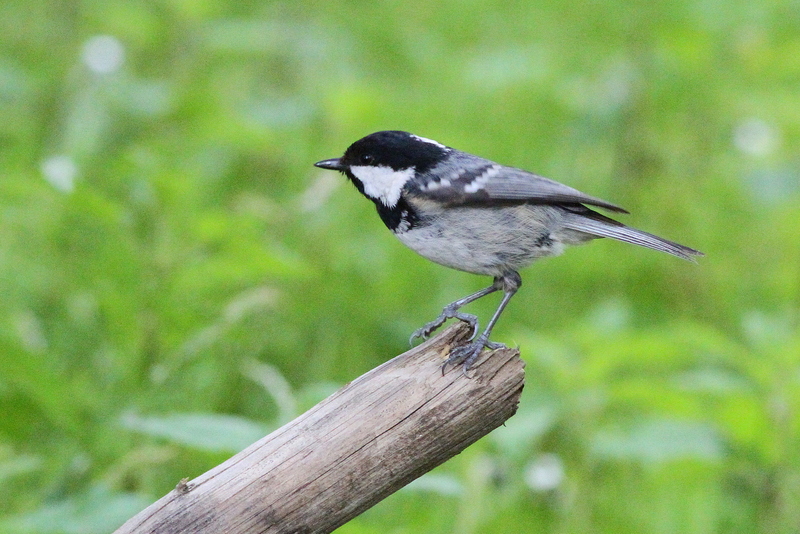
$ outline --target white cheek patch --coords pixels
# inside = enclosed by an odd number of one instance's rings
[[[494,165],[490,167],[480,175],[474,178],[472,182],[464,186],[465,193],[474,193],[483,188],[488,181],[499,174],[501,167],[497,165]]]
[[[415,170],[414,167],[396,171],[390,167],[384,166],[351,166],[350,170],[355,177],[363,184],[365,194],[371,198],[380,200],[383,204],[390,208],[396,206],[399,200],[402,188],[414,175]]]
[[[411,137],[416,140],[422,142],[432,144],[438,147],[443,149],[447,149],[448,148],[444,145],[436,141],[423,137],[415,135],[412,134]]]

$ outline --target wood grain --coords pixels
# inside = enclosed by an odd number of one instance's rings
[[[431,340],[375,368],[350,383],[302,415],[196,479],[179,483],[177,488],[126,522],[116,534],[171,533],[306,533],[329,532],[459,452],[500,425],[515,413],[524,381],[524,365],[517,350],[504,348],[483,354],[470,372],[470,379],[463,375],[460,366],[448,369],[442,376],[441,364],[453,345],[464,341],[469,329],[460,323]]]

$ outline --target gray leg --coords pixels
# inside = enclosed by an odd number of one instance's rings
[[[463,373],[467,376],[467,372],[471,366],[477,359],[484,347],[491,349],[502,348],[502,344],[489,341],[490,334],[501,314],[510,300],[517,291],[521,285],[521,279],[518,273],[512,272],[496,279],[495,284],[499,281],[504,292],[504,296],[495,312],[481,335],[469,344],[454,349],[451,354],[442,367],[442,373],[448,364],[456,364],[463,363]]]
[[[445,306],[442,312],[437,318],[418,329],[411,335],[410,342],[412,344],[415,338],[427,339],[435,330],[442,326],[447,319],[455,318],[467,323],[472,327],[472,332],[470,340],[474,339],[478,329],[478,321],[476,316],[472,314],[462,313],[457,312],[460,308],[482,297],[504,288],[501,277],[496,277],[492,285],[449,304]]]

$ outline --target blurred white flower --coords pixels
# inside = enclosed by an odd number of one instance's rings
[[[45,334],[44,327],[39,317],[32,310],[26,310],[16,314],[13,320],[20,341],[23,347],[30,352],[39,353],[43,352],[47,349],[49,345]]]
[[[62,192],[67,193],[71,192],[74,188],[74,182],[77,175],[78,169],[73,159],[65,155],[55,155],[44,160],[39,167],[44,177],[53,187]]]
[[[541,455],[528,465],[524,473],[524,478],[525,482],[531,489],[542,492],[556,489],[563,481],[565,477],[564,466],[558,455],[549,453]]]
[[[82,59],[85,65],[92,71],[99,74],[108,74],[117,71],[122,65],[124,61],[125,53],[124,47],[118,39],[112,36],[106,35],[90,37],[83,45]]]
[[[780,143],[780,136],[778,131],[773,126],[762,120],[757,118],[750,118],[741,122],[735,127],[733,137],[734,145],[741,151],[752,156],[763,156],[768,154],[775,150]]]

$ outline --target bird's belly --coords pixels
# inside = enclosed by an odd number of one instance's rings
[[[408,231],[395,234],[404,244],[427,259],[445,266],[472,273],[496,276],[521,269],[541,257],[560,254],[563,250],[563,244],[554,235],[553,228],[559,218],[558,209],[547,206],[520,205],[501,209],[463,207],[440,210],[420,220]]]

